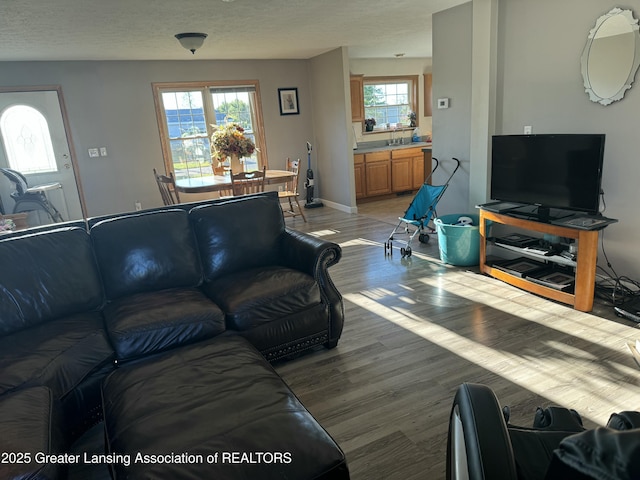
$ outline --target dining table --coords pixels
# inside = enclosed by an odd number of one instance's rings
[[[229,175],[209,175],[207,176],[175,179],[175,186],[176,190],[182,193],[196,193],[215,192],[231,188],[231,179]],[[266,170],[265,181],[266,184],[282,184],[287,182],[295,176],[295,173],[287,170],[270,170]]]

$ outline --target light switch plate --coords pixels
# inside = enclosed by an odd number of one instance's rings
[[[100,156],[98,148],[89,148],[88,150],[88,154],[90,158],[95,158]]]
[[[449,108],[449,98],[439,98],[437,101],[437,108],[440,109],[445,109]]]

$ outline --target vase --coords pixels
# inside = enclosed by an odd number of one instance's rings
[[[231,155],[230,158],[230,166],[231,172],[235,174],[236,173],[242,172],[244,169],[243,164],[240,159],[241,158],[237,155]]]
[[[365,131],[369,132],[373,131],[374,126],[369,124],[365,124]]]
[[[225,173],[225,169],[223,163],[217,160],[212,161],[212,166],[213,174],[216,175],[224,175]]]

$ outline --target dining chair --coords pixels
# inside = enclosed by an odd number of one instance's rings
[[[175,180],[173,174],[173,172],[169,172],[169,176],[158,174],[155,168],[153,170],[154,176],[158,186],[163,202],[165,206],[170,205],[174,205],[180,203],[180,198],[175,186]]]
[[[307,221],[298,200],[298,183],[300,159],[294,160],[287,159],[286,170],[292,172],[294,175],[285,184],[283,190],[278,192],[279,199],[281,200],[281,205],[284,215],[288,217],[295,217],[301,215],[305,223]],[[284,200],[288,202],[288,208],[286,203],[283,205]],[[295,208],[293,202],[295,202]]]
[[[262,170],[258,170],[247,172],[240,172],[236,174],[231,173],[231,180],[232,192],[234,196],[238,196],[262,192],[264,192],[265,181],[266,177],[266,165]]]

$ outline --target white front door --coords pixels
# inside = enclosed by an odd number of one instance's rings
[[[60,212],[64,220],[82,219],[84,216],[76,176],[72,159],[72,150],[69,144],[63,114],[61,99],[57,89],[33,91],[6,91],[0,92],[0,117],[10,107],[21,105],[32,107],[43,115],[47,123],[55,160],[55,166],[51,171],[35,173],[21,172],[26,176],[29,187],[58,182],[63,187],[59,189],[46,190],[46,194],[49,200]],[[4,176],[0,174],[0,196],[5,213],[12,213],[15,201],[9,196],[13,186]],[[0,135],[0,167],[19,169],[11,166],[9,162],[7,146]],[[29,221],[31,225],[47,222],[47,218],[40,214],[35,220],[30,216]]]

